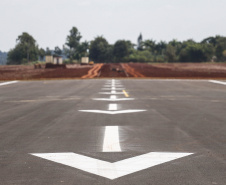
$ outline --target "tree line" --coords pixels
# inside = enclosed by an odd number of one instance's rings
[[[66,39],[66,41],[62,48],[56,46],[53,51],[48,48],[44,49],[39,47],[35,39],[29,34],[25,32],[18,36],[16,46],[8,52],[7,64],[25,64],[34,61],[43,60],[46,55],[62,55],[66,57],[65,63],[73,63],[74,61],[78,61],[83,57],[90,57],[90,59],[97,63],[139,62],[144,62],[148,63],[155,62],[207,62],[211,61],[216,62],[222,62],[226,61],[226,37],[220,36],[209,37],[204,39],[200,42],[196,42],[191,39],[182,42],[175,40],[168,42],[161,41],[157,42],[153,40],[143,40],[142,35],[139,36],[136,44],[135,44],[128,40],[118,40],[114,44],[110,44],[102,35],[89,42],[87,41],[81,42],[82,35],[76,27],[72,27]]]

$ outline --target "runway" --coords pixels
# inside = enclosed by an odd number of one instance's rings
[[[115,184],[144,185],[148,184],[159,185],[179,185],[184,184],[199,185],[226,184],[226,158],[226,81],[194,80],[167,80],[135,79],[103,79],[93,80],[63,80],[41,81],[19,81],[11,83],[0,82],[0,184],[9,185],[14,184],[18,185],[43,184],[53,185],[64,184],[68,185],[75,184]]]

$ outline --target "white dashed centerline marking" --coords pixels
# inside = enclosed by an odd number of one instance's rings
[[[11,84],[18,83],[18,81],[12,81],[8,82],[0,83],[0,86],[8,85]]]
[[[103,152],[121,152],[121,149],[119,139],[119,127],[117,126],[106,126],[105,128],[105,132],[103,146]],[[114,104],[109,104],[112,105]]]
[[[117,109],[117,104],[109,104],[109,111],[116,111]]]

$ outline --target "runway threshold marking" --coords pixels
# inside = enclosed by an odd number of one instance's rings
[[[106,126],[105,129],[104,139],[103,146],[103,152],[121,152],[121,149],[119,139],[119,127],[117,126]]]
[[[68,166],[90,173],[107,178],[113,180],[126,175],[150,168],[151,167],[162,164],[168,162],[191,155],[193,153],[180,153],[158,152],[152,152],[112,163],[105,161],[74,153],[34,153],[30,155],[38,157],[61,164]],[[121,152],[121,149],[119,139],[119,126],[105,126],[105,132],[103,146],[103,152]],[[94,110],[81,110],[79,111],[89,112],[104,113],[108,114],[129,113],[138,111],[138,112],[147,110],[126,110],[118,111],[118,104],[109,104],[108,111]],[[112,95],[110,99],[115,100],[117,96]]]
[[[143,170],[151,167],[165,163],[171,161],[191,155],[193,153],[182,153],[154,152],[149,153],[138,156],[112,163],[97,159],[78,154],[74,153],[34,153],[30,155],[38,157],[58,163],[78,169],[87,172],[100,176],[113,180],[123,176]]]
[[[128,93],[124,90],[123,91],[124,95],[127,97],[129,97]]]
[[[10,81],[8,82],[0,83],[0,87],[1,86],[12,84],[20,82],[18,81]]]
[[[215,80],[209,80],[209,82],[223,85],[226,85],[226,82],[219,81]]]

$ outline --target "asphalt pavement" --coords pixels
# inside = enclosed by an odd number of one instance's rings
[[[162,80],[140,79],[93,79],[95,80],[23,81],[0,85],[0,185],[56,185],[60,184],[71,185],[100,185],[104,184],[133,185],[226,185],[226,85],[224,80],[219,83],[206,80]]]

